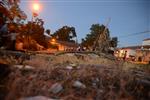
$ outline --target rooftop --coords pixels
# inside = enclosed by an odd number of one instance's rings
[[[135,46],[132,46],[122,47],[118,49],[141,49],[142,47],[146,49],[149,49],[150,47],[150,45],[139,45]]]
[[[142,41],[146,41],[150,40],[150,38],[147,38]]]

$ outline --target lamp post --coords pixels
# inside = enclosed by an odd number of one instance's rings
[[[38,3],[34,3],[33,6],[33,10],[38,11],[40,10],[40,7]]]
[[[32,33],[32,26],[34,17],[37,17],[39,15],[37,13],[40,9],[40,5],[38,3],[34,3],[32,6],[32,12],[31,25],[30,31],[27,37],[27,49],[31,48],[30,47],[30,33]]]
[[[40,5],[38,3],[34,3],[32,7],[32,21],[33,23],[33,18],[38,16],[38,14],[36,13],[38,13],[40,9]]]

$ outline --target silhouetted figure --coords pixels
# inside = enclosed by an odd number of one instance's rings
[[[126,60],[127,52],[128,51],[125,51],[123,59],[125,61]]]
[[[142,57],[138,57],[138,61],[141,62],[142,62]]]
[[[10,35],[11,41],[11,48],[10,46],[11,50],[15,50],[16,44],[16,37],[17,33],[16,35],[15,31],[12,31]]]

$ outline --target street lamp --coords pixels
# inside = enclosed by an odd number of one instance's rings
[[[37,17],[39,15],[37,14],[40,10],[40,4],[38,3],[34,3],[32,6],[32,23],[33,21],[33,17]]]
[[[56,39],[54,38],[52,38],[51,42],[52,44],[56,44]]]
[[[38,11],[40,10],[40,7],[38,3],[34,3],[33,6],[33,10]]]
[[[32,8],[32,12],[31,25],[30,31],[28,35],[27,36],[27,49],[31,48],[30,47],[30,35],[33,31],[32,30],[32,26],[34,17],[37,17],[39,15],[37,14],[40,9],[40,7],[39,3],[33,3]]]

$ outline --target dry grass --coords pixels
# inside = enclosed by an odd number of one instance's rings
[[[35,70],[22,70],[14,69],[14,73],[10,75],[13,80],[9,80],[14,83],[10,84],[10,89],[13,91],[11,91],[9,96],[8,97],[12,98],[12,96],[22,97],[38,95],[43,95],[52,98],[59,98],[67,100],[70,100],[67,98],[72,98],[80,100],[132,100],[138,100],[142,99],[146,100],[147,97],[148,99],[148,94],[149,90],[145,86],[141,84],[137,84],[137,81],[135,80],[136,76],[132,71],[126,71],[116,67],[98,66],[87,65],[83,66],[78,69],[68,70],[64,67],[60,66],[60,67],[53,68],[52,70],[43,70],[39,69]],[[52,84],[57,83],[55,82],[61,83],[64,89],[60,93],[56,94],[54,94],[48,91],[52,85]],[[78,80],[87,86],[86,87],[85,89],[81,89],[75,88],[72,86],[74,81],[75,81]]]
[[[46,97],[55,98],[66,100],[147,100],[150,98],[149,96],[150,92],[149,89],[149,85],[141,83],[141,80],[145,80],[145,77],[149,77],[150,73],[149,65],[147,65],[147,69],[143,68],[143,65],[138,65],[120,61],[115,60],[111,60],[103,57],[99,57],[94,55],[72,55],[68,54],[56,56],[48,55],[43,55],[39,54],[41,55],[31,56],[31,60],[25,60],[24,63],[25,64],[35,67],[35,70],[31,70],[21,69],[12,68],[12,71],[9,77],[9,82],[8,86],[10,91],[7,97],[7,100],[16,100],[17,98],[24,97],[39,95],[48,96]],[[52,85],[57,82],[63,85],[63,89],[60,93],[56,94],[54,94],[48,91]],[[75,88],[72,86],[74,81],[75,81],[77,80],[83,83],[86,87],[85,89]],[[66,68],[66,66],[71,66],[71,64],[75,64],[74,65],[72,70]],[[135,73],[135,71],[139,72],[140,73]],[[140,75],[142,76],[136,76],[138,75],[136,74]]]

